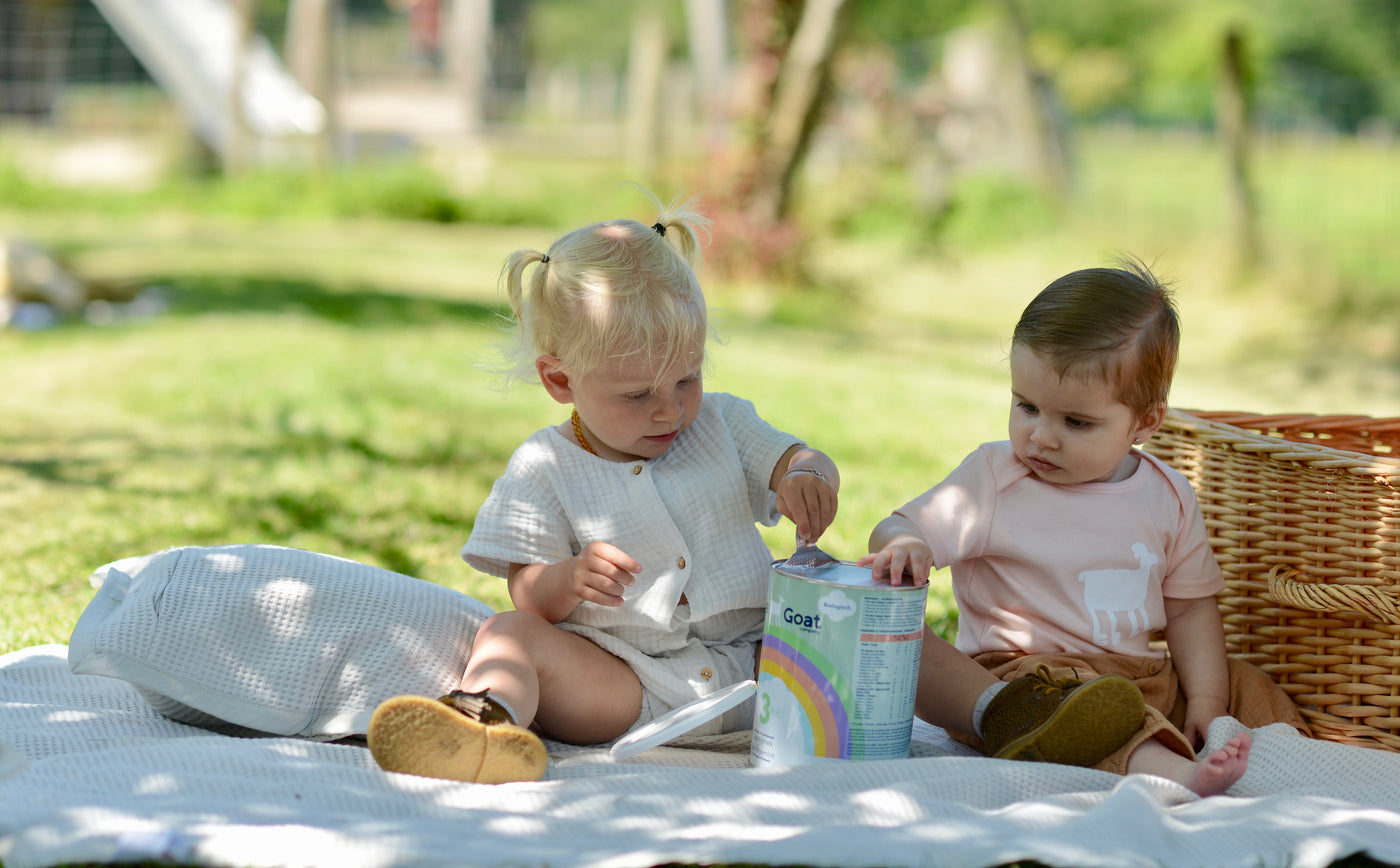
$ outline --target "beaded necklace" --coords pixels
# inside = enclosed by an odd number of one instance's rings
[[[580,446],[586,451],[593,455],[597,456],[598,454],[589,442],[583,432],[579,415],[576,409],[572,411],[571,418],[572,427]]]

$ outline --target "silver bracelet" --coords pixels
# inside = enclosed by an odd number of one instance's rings
[[[801,467],[791,468],[785,472],[784,477],[799,473],[805,473],[810,474],[822,481],[830,485],[824,473],[814,467],[802,466]]]

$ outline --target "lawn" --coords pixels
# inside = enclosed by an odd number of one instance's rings
[[[0,547],[1,651],[65,640],[92,593],[86,576],[108,560],[178,545],[262,542],[337,554],[438,582],[505,608],[504,584],[468,568],[458,557],[476,510],[511,451],[531,430],[563,420],[566,411],[533,385],[503,391],[489,365],[501,339],[498,265],[513,248],[548,245],[559,228],[358,220],[240,218],[166,210],[145,214],[41,209],[0,214],[0,230],[53,244],[87,275],[139,279],[162,292],[166,313],[100,326],[79,322],[40,332],[0,332]],[[706,388],[748,396],[769,420],[829,452],[843,468],[841,513],[822,545],[842,558],[862,554],[870,526],[940,477],[980,441],[1004,436],[1006,337],[1021,307],[1046,282],[1077,267],[1108,264],[1119,250],[1138,253],[1175,281],[1187,335],[1173,402],[1182,407],[1396,414],[1400,387],[1392,357],[1394,329],[1323,322],[1308,297],[1275,291],[1273,270],[1239,282],[1224,268],[1212,209],[1184,215],[1182,197],[1159,183],[1166,158],[1132,162],[1110,148],[1085,181],[1088,200],[1056,225],[992,244],[934,245],[906,232],[826,239],[813,249],[814,268],[824,285],[844,287],[840,298],[712,282],[709,291],[721,340],[711,347]],[[947,588],[937,587],[928,614],[941,628],[949,611]],[[764,531],[775,557],[791,548],[791,529]],[[1127,202],[1119,232],[1110,232],[1104,211]],[[1354,237],[1355,220],[1344,215],[1335,224]],[[626,206],[648,218],[640,196]],[[1291,264],[1287,243],[1275,257]]]

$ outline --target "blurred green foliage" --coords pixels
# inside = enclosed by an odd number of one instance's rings
[[[172,175],[150,190],[130,191],[99,186],[77,187],[49,182],[21,170],[16,164],[0,159],[0,200],[10,207],[41,211],[100,209],[113,214],[159,211],[251,217],[305,218],[376,218],[453,224],[465,222],[499,225],[549,225],[557,219],[557,210],[546,200],[485,189],[469,196],[458,193],[442,175],[418,159],[357,163],[332,172],[310,172],[296,168],[265,168],[231,177]]]
[[[940,53],[939,40],[951,30],[970,24],[1004,20],[1013,2],[1026,23],[1036,63],[1051,76],[1075,119],[1129,118],[1141,122],[1210,124],[1220,40],[1227,28],[1239,28],[1246,38],[1261,120],[1277,126],[1324,124],[1344,132],[1354,132],[1372,117],[1400,124],[1400,3],[1395,0],[985,0],[857,0],[851,17],[848,42],[856,47],[878,45],[891,51],[905,82],[924,80]],[[525,27],[527,51],[541,63],[625,67],[635,10],[649,4],[666,22],[676,58],[685,57],[687,36],[684,4],[639,0],[514,0],[497,4],[497,18]],[[258,18],[263,31],[276,42],[282,35],[288,0],[259,0]],[[360,18],[382,18],[392,11],[386,0],[347,0],[348,12]],[[737,29],[740,4],[731,3],[730,18]]]
[[[1354,132],[1372,117],[1400,124],[1400,2],[1393,0],[1170,0],[1020,0],[1016,4],[1028,29],[1034,61],[1051,77],[1071,114],[1079,121],[1121,117],[1141,122],[1211,124],[1221,38],[1228,28],[1238,28],[1245,38],[1261,121],[1271,126],[1307,126],[1323,123],[1343,132]],[[958,26],[1004,18],[1008,0],[866,0],[857,4],[851,36],[853,44],[892,46],[906,80],[921,80],[938,54],[937,39]]]

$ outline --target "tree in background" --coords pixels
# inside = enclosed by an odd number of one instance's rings
[[[851,5],[847,0],[751,0],[742,5],[738,29],[744,41],[740,51],[748,75],[736,113],[739,125],[727,159],[717,159],[709,168],[712,189],[718,191],[711,201],[715,221],[709,260],[724,276],[754,276],[792,282],[802,279],[802,233],[790,214],[795,176],[806,154],[831,88],[832,67]]]

